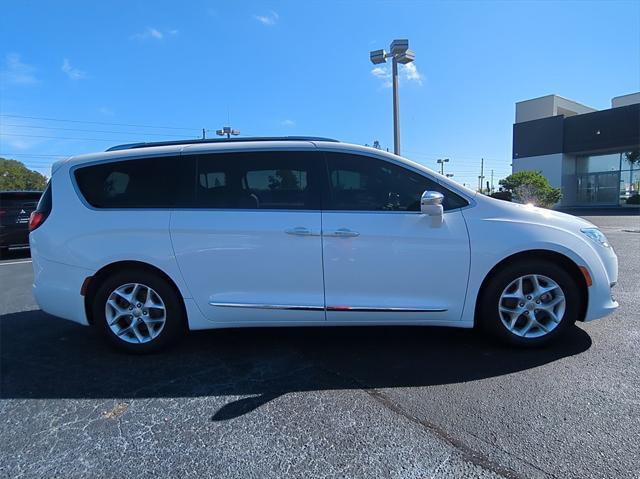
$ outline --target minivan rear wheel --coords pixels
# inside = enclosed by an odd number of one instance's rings
[[[578,285],[573,277],[560,265],[544,260],[525,260],[510,264],[500,270],[489,279],[482,296],[479,309],[480,316],[479,321],[486,331],[508,343],[521,346],[541,346],[553,340],[562,334],[575,323],[581,313],[582,296]]]
[[[137,353],[150,353],[161,349],[177,339],[184,330],[184,312],[178,293],[165,279],[151,272],[143,270],[128,270],[117,272],[107,277],[98,287],[93,302],[93,317],[95,322],[102,330],[111,343],[122,350]]]

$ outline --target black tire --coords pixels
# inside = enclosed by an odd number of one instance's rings
[[[532,347],[543,346],[555,340],[563,334],[579,319],[583,309],[582,303],[583,299],[580,288],[573,277],[562,265],[546,260],[528,260],[517,261],[504,267],[491,276],[483,291],[478,308],[479,318],[476,318],[482,329],[506,343],[517,346]],[[542,275],[554,281],[561,288],[565,298],[565,310],[561,320],[549,332],[537,337],[524,337],[511,332],[503,322],[498,308],[503,291],[514,281],[527,275]],[[523,322],[527,320],[527,316],[522,316],[517,320]],[[547,319],[547,326],[553,324]],[[535,330],[542,334],[541,329]],[[526,315],[534,313],[530,311]]]
[[[110,342],[119,349],[127,352],[144,354],[158,351],[166,347],[181,337],[186,329],[186,320],[183,305],[178,292],[171,284],[160,275],[144,269],[133,269],[115,272],[104,279],[98,287],[93,299],[92,309],[94,324],[101,329]],[[147,342],[138,343],[128,342],[114,332],[108,324],[105,310],[107,301],[113,292],[121,286],[131,283],[136,283],[144,285],[154,290],[164,304],[165,313],[165,321],[158,334]],[[144,323],[138,328],[148,334],[144,336],[151,336]],[[149,318],[153,312],[151,310]]]

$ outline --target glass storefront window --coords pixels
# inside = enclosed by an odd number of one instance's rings
[[[637,197],[640,192],[640,150],[633,150],[635,151],[622,152],[621,157],[620,188],[620,204],[630,204],[635,202],[639,199]]]
[[[640,170],[640,150],[624,152],[622,154],[621,170]]]
[[[569,177],[573,176],[575,187],[574,203],[582,205],[624,205],[636,201],[628,199],[637,196],[640,192],[640,151],[635,150],[624,152],[579,157],[575,158],[575,175],[568,175],[565,184],[572,181]],[[566,186],[564,191],[570,191]]]
[[[581,157],[577,157],[576,169],[578,174],[585,173],[605,172],[612,171],[620,171],[620,153],[613,154]]]

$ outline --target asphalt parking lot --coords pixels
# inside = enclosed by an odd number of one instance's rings
[[[0,477],[276,477],[375,477],[424,478],[435,477],[580,478],[591,477],[640,478],[640,287],[640,216],[587,216],[604,230],[620,258],[620,277],[615,292],[621,308],[607,319],[575,326],[562,343],[541,350],[518,350],[501,346],[472,331],[440,328],[330,328],[229,330],[193,333],[175,349],[159,355],[139,357],[116,353],[103,342],[96,331],[39,312],[30,292],[31,266],[27,253],[14,253],[0,263]]]

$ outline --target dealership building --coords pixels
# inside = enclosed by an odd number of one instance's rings
[[[555,95],[550,95],[516,103],[516,118],[513,127],[513,172],[528,170],[540,171],[549,181],[552,186],[562,188],[561,207],[590,206],[629,206],[640,191],[640,92],[613,98],[610,109],[598,110]]]

